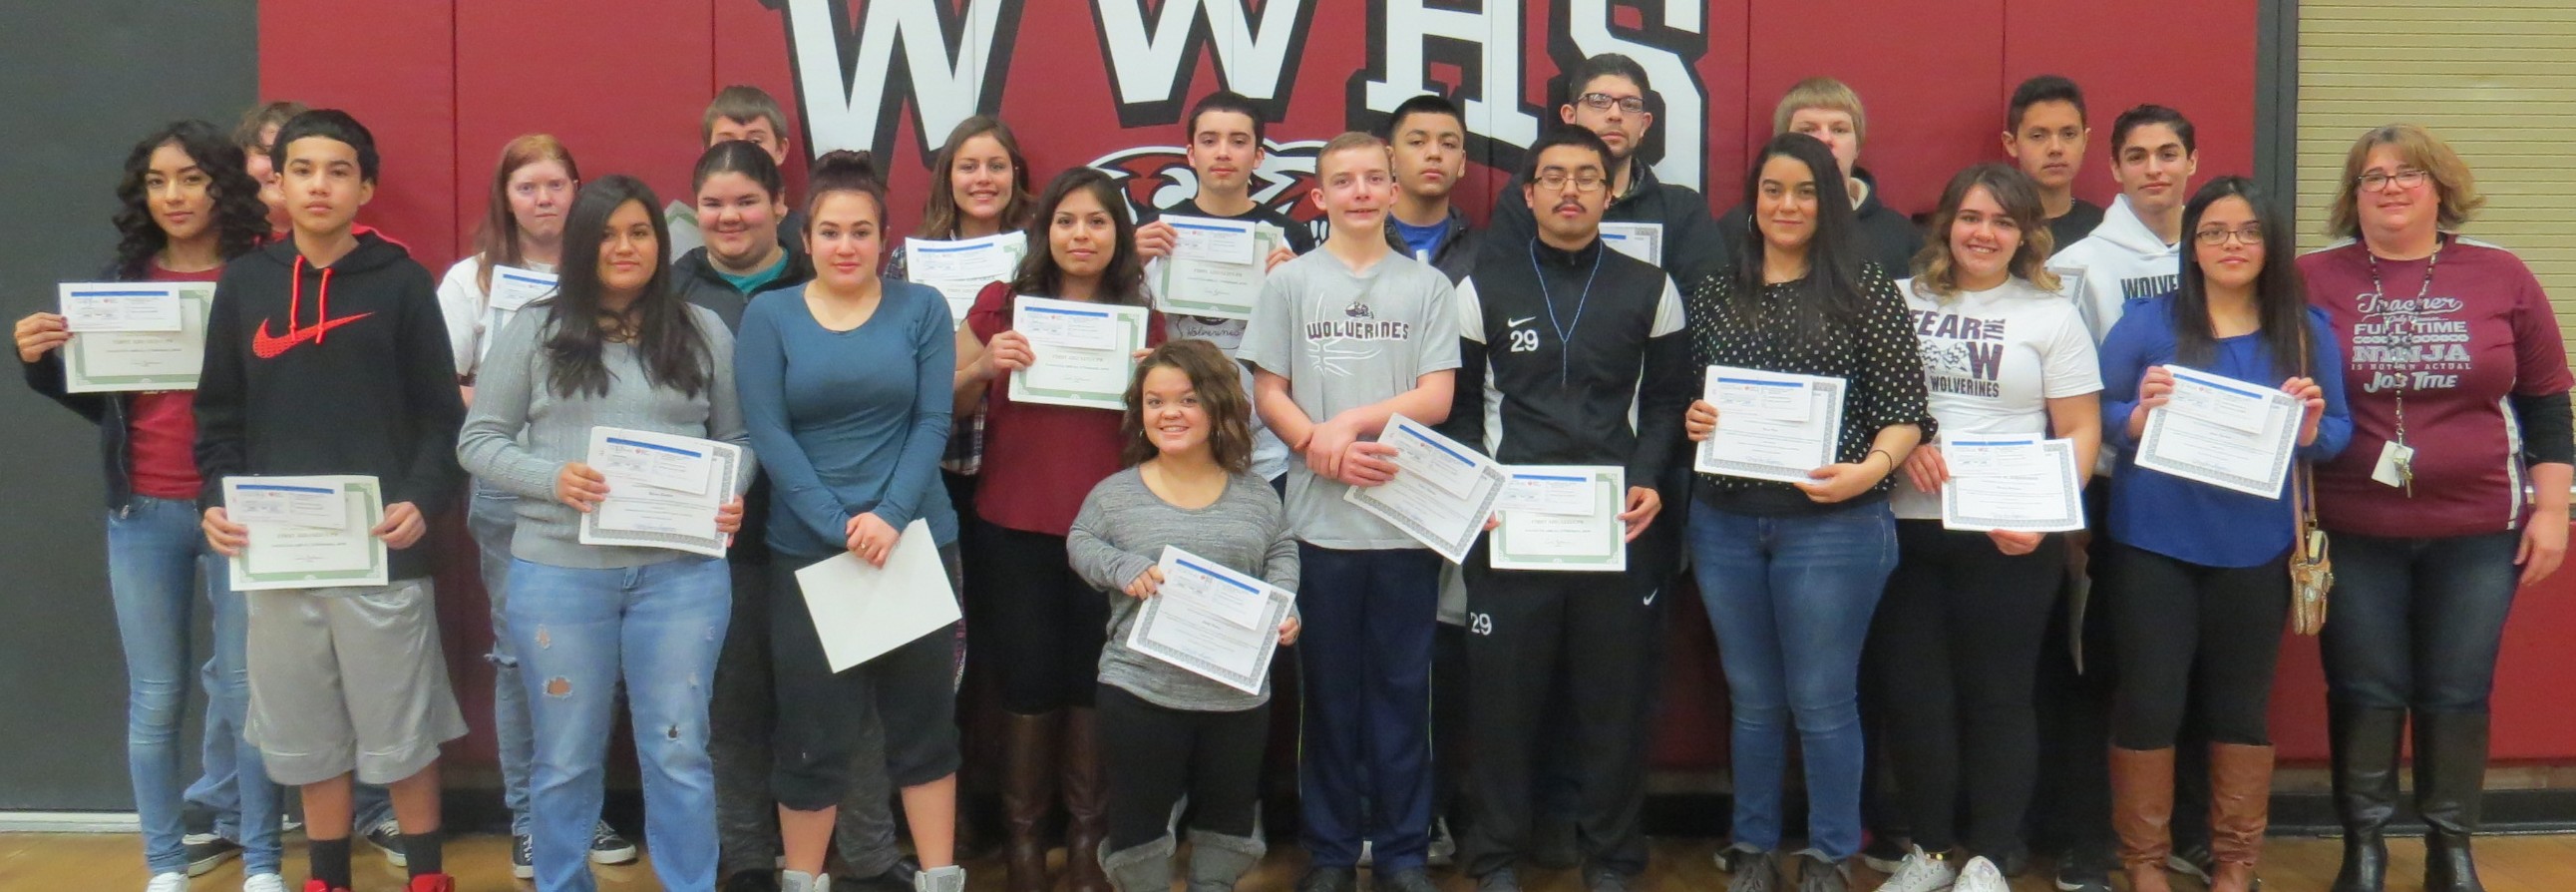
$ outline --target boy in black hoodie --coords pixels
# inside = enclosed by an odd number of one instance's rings
[[[374,194],[378,160],[370,132],[343,111],[316,109],[283,125],[271,153],[292,222],[291,236],[226,265],[215,294],[196,406],[205,534],[214,550],[232,556],[248,545],[247,529],[231,521],[224,505],[224,480],[235,475],[374,475],[386,500],[382,522],[371,531],[389,548],[389,585],[249,592],[252,702],[247,727],[275,781],[301,786],[311,841],[311,892],[348,890],[351,778],[389,786],[402,833],[412,892],[452,892],[441,864],[438,746],[465,733],[438,642],[425,533],[427,517],[447,509],[465,480],[453,452],[463,414],[452,358],[429,273],[394,242],[354,231],[354,215]]]
[[[1907,215],[1882,203],[1873,175],[1856,163],[1866,138],[1867,118],[1858,95],[1848,86],[1830,77],[1811,77],[1791,87],[1775,108],[1774,133],[1803,133],[1824,142],[1837,161],[1853,202],[1865,260],[1878,263],[1892,280],[1910,277],[1912,256],[1923,246],[1920,229]],[[1749,224],[1749,208],[1739,206],[1729,211],[1720,223],[1730,245],[1739,244],[1743,227]]]
[[[1561,122],[1593,131],[1611,148],[1609,204],[1602,219],[1606,222],[1655,224],[1661,228],[1661,260],[1657,263],[1674,281],[1686,284],[1727,268],[1731,243],[1714,230],[1707,199],[1688,186],[1661,182],[1640,152],[1654,121],[1652,89],[1643,66],[1625,54],[1605,53],[1585,59],[1565,75],[1566,102],[1557,109]],[[1517,178],[1496,197],[1486,242],[1518,248],[1536,236],[1537,226],[1521,181]]]

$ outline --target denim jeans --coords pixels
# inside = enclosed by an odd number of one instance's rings
[[[478,551],[480,578],[488,595],[493,634],[493,646],[486,658],[494,669],[494,724],[505,805],[511,815],[511,833],[515,836],[529,834],[528,779],[533,743],[526,690],[520,678],[520,662],[513,652],[506,614],[507,584],[512,561],[510,547],[516,524],[516,495],[475,481],[466,525]]]
[[[536,886],[544,892],[587,892],[596,888],[586,857],[603,796],[604,758],[621,682],[626,690],[646,806],[646,838],[661,887],[678,892],[708,892],[714,888],[717,856],[713,772],[707,749],[709,695],[730,612],[730,576],[724,559],[687,556],[643,567],[579,570],[513,560],[507,613],[536,735],[530,787]]]
[[[208,716],[223,715],[229,734],[207,739],[209,752],[220,747],[244,772],[237,795],[246,869],[252,874],[279,869],[279,790],[268,782],[256,748],[239,734],[248,700],[246,658],[247,610],[243,597],[226,585],[227,564],[206,547],[194,503],[138,496],[124,509],[109,514],[107,524],[108,580],[128,678],[128,763],[149,866],[152,873],[182,872],[187,865],[182,817],[184,806],[179,739],[189,686],[192,607],[204,573],[203,591],[212,610],[215,648],[207,678]]]
[[[2521,542],[2519,531],[2441,538],[2389,538],[2333,533],[2336,581],[2321,644],[2330,699],[2348,706],[2438,712],[2478,712],[2487,710],[2504,625],[2516,593],[2520,570],[2513,562]]]
[[[1857,702],[1859,663],[1873,611],[1898,557],[1893,514],[1883,501],[1815,515],[1767,517],[1726,512],[1693,499],[1687,533],[1696,578],[1716,636],[1730,694],[1732,715],[1733,835],[1736,843],[1773,851],[1780,847],[1787,730],[1794,726],[1800,737],[1809,802],[1808,846],[1836,862],[1855,854],[1861,845],[1860,790],[1864,761]]]

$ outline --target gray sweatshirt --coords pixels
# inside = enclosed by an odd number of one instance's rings
[[[688,556],[686,552],[656,548],[582,545],[577,541],[580,513],[554,498],[555,479],[565,463],[585,460],[592,427],[604,426],[707,439],[742,447],[743,464],[732,489],[739,496],[757,473],[734,386],[733,336],[714,312],[693,306],[688,309],[706,344],[710,375],[707,386],[693,397],[665,387],[648,386],[639,352],[630,344],[603,343],[602,360],[612,382],[607,395],[558,396],[548,382],[551,363],[541,345],[553,332],[550,306],[538,303],[515,315],[491,344],[478,376],[474,404],[460,435],[458,460],[475,478],[517,495],[518,521],[510,549],[513,557],[551,566],[590,569],[635,567]]]
[[[1261,694],[1254,696],[1133,650],[1125,646],[1143,603],[1123,593],[1124,586],[1157,562],[1168,544],[1294,593],[1299,583],[1299,557],[1278,495],[1263,479],[1247,474],[1233,474],[1219,500],[1204,508],[1188,511],[1165,502],[1145,485],[1137,468],[1127,468],[1103,480],[1086,496],[1065,543],[1072,570],[1109,599],[1108,639],[1100,658],[1100,680],[1156,705],[1190,711],[1239,711],[1262,705],[1270,695],[1266,679]]]

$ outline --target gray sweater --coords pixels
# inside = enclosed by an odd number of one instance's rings
[[[1294,593],[1299,583],[1298,545],[1290,535],[1280,498],[1264,480],[1248,474],[1233,474],[1217,502],[1191,511],[1166,503],[1146,486],[1137,468],[1130,467],[1103,480],[1086,496],[1065,543],[1072,570],[1109,599],[1108,640],[1100,658],[1100,680],[1162,707],[1196,711],[1238,711],[1259,706],[1270,697],[1266,679],[1261,694],[1254,696],[1128,648],[1126,643],[1143,603],[1123,593],[1126,584],[1158,562],[1164,545],[1171,545]]]
[[[491,344],[478,377],[474,405],[459,437],[458,460],[475,478],[516,495],[517,523],[511,546],[512,557],[552,566],[591,569],[643,566],[687,556],[686,552],[656,548],[581,545],[577,540],[580,514],[554,497],[555,478],[566,463],[585,459],[592,427],[604,426],[707,439],[741,446],[744,461],[733,487],[738,496],[757,473],[734,386],[733,336],[715,313],[692,305],[688,311],[706,342],[710,375],[708,385],[693,397],[665,387],[647,386],[640,355],[631,344],[604,343],[602,359],[611,380],[608,394],[561,397],[548,385],[550,363],[541,344],[553,331],[550,306],[541,302],[515,315]]]

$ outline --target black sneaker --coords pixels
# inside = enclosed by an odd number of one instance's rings
[[[1372,892],[1439,892],[1439,888],[1428,876],[1426,869],[1417,867],[1397,872],[1383,882],[1373,881]]]
[[[1476,878],[1476,892],[1522,892],[1515,870],[1508,866]]]
[[[602,819],[596,823],[588,854],[589,859],[593,864],[610,865],[630,864],[638,859],[638,849]]]
[[[239,844],[212,833],[199,834],[188,834],[182,837],[187,861],[186,874],[193,878],[209,873],[226,861],[240,856],[242,848]]]
[[[394,867],[407,868],[408,857],[404,850],[399,823],[394,819],[388,818],[367,829],[363,834],[363,839],[377,850]]]
[[[1828,859],[1814,850],[1804,850],[1795,857],[1799,868],[1798,892],[1849,892],[1850,886],[1847,866]]]
[[[529,880],[535,877],[533,865],[532,835],[515,835],[511,852],[512,875],[518,879]]]
[[[1717,853],[1716,859],[1721,869],[1731,876],[1726,892],[1775,892],[1781,887],[1775,856],[1770,852],[1739,846],[1731,846]]]
[[[1297,892],[1357,892],[1357,874],[1354,868],[1331,868],[1317,867],[1310,870],[1297,884]]]
[[[1907,841],[1892,835],[1872,836],[1860,855],[1863,865],[1882,874],[1892,875],[1900,869],[1904,860],[1911,853],[1911,845]]]
[[[2071,851],[2060,857],[2054,879],[2054,888],[2062,892],[2112,892],[2109,861],[2105,855],[2080,851]]]

